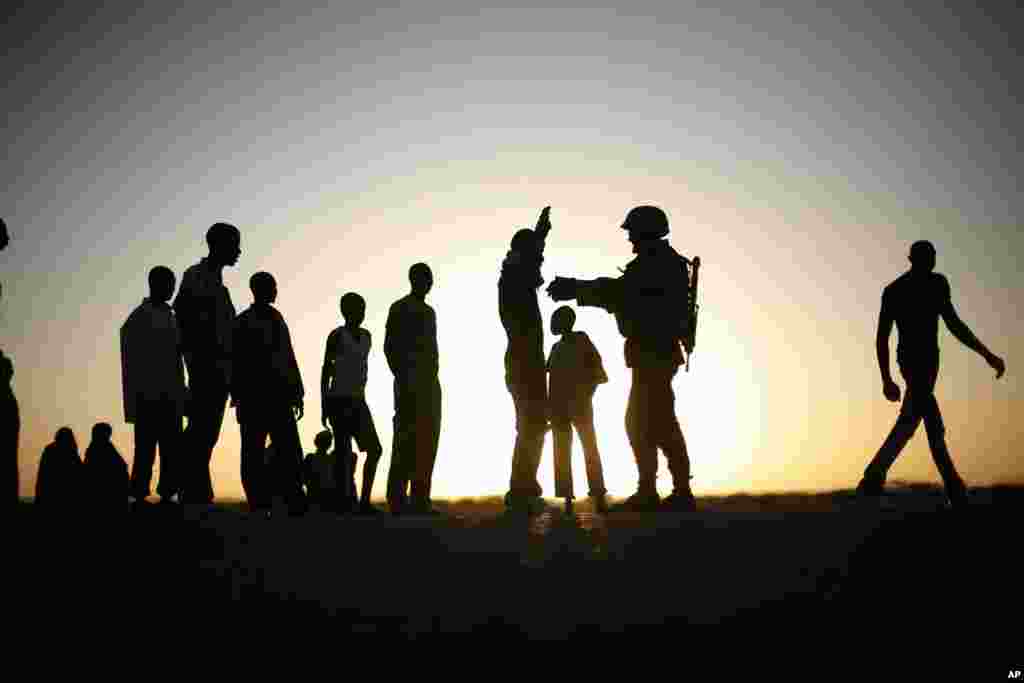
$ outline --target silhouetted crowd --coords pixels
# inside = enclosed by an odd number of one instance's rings
[[[83,460],[71,428],[60,427],[40,458],[35,500],[45,508],[87,505],[111,511],[148,504],[157,452],[161,460],[157,494],[164,505],[214,503],[210,464],[227,409],[234,408],[241,435],[240,475],[249,508],[258,514],[304,514],[310,509],[341,514],[379,515],[370,498],[383,449],[366,396],[372,333],[363,327],[367,302],[352,291],[340,297],[342,324],[327,334],[320,383],[321,430],[314,439],[315,451],[304,455],[297,427],[305,412],[305,391],[285,317],[275,306],[278,285],[272,274],[258,271],[248,280],[253,303],[239,314],[222,279],[223,268],[236,265],[241,253],[241,232],[229,223],[216,223],[205,233],[209,254],[183,272],[179,288],[173,270],[158,265],[148,272],[149,292],[120,327],[124,418],[134,426],[134,457],[131,472],[112,442],[112,425],[97,422]],[[696,292],[699,259],[684,258],[668,243],[668,217],[656,206],[640,206],[629,211],[622,225],[636,255],[619,277],[590,280],[556,277],[546,289],[552,299],[601,308],[613,315],[624,342],[624,360],[633,377],[624,421],[638,470],[638,491],[611,510],[688,512],[696,510],[687,446],[675,412],[673,379],[694,351],[697,319]],[[546,357],[538,296],[545,245],[552,228],[547,206],[533,227],[514,232],[498,278],[498,316],[506,333],[505,382],[514,404],[516,432],[506,504],[509,511],[535,514],[546,509],[537,475],[546,432],[553,431],[555,492],[571,513],[575,497],[570,464],[574,429],[581,440],[591,500],[599,513],[609,512],[591,401],[598,386],[608,380],[601,356],[585,331],[575,330],[576,312],[564,304],[553,313],[549,331],[560,338]],[[1006,364],[984,347],[955,313],[946,277],[935,273],[935,247],[921,240],[910,248],[911,269],[884,290],[876,345],[885,398],[897,402],[902,394],[890,375],[888,341],[894,325],[899,331],[898,364],[907,384],[899,419],[857,486],[863,496],[880,495],[889,468],[922,420],[951,505],[967,504],[967,492],[950,459],[934,389],[938,371],[937,321],[941,316],[957,339],[983,356],[1000,377]],[[408,269],[409,294],[394,302],[388,312],[383,347],[394,385],[394,430],[385,499],[392,515],[437,515],[430,496],[442,420],[436,311],[425,301],[435,282],[429,265],[417,262]],[[0,398],[0,445],[14,466],[14,488],[17,492],[18,405],[11,388],[13,362],[0,352],[3,394]],[[659,450],[666,458],[673,483],[673,493],[662,500],[655,487]],[[0,250],[10,242],[6,224],[0,221]],[[355,481],[359,452],[364,456],[361,482]]]

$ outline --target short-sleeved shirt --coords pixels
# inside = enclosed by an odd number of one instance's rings
[[[938,320],[949,304],[951,296],[950,286],[946,277],[938,273],[931,272],[923,274],[909,271],[884,288],[882,299],[882,317],[890,317],[894,320],[898,334],[897,358],[900,363],[938,360]]]
[[[368,357],[372,343],[372,338],[369,331],[359,328],[354,331],[342,325],[332,331],[327,339],[325,357],[333,359],[333,372],[327,396],[332,397],[364,397],[368,376]]]

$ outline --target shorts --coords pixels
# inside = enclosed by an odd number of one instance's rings
[[[363,397],[329,396],[327,400],[327,417],[334,432],[335,446],[342,453],[348,452],[349,444],[341,441],[348,437],[354,438],[360,451],[368,453],[381,453],[383,449],[376,430],[368,405]]]

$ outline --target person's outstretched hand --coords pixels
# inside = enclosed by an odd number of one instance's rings
[[[898,402],[901,397],[901,391],[898,385],[894,382],[890,380],[883,385],[883,392],[887,400],[894,402]]]
[[[551,207],[547,206],[542,210],[537,222],[534,230],[540,235],[542,239],[546,238],[551,229],[551,225],[549,216]]]
[[[1003,359],[991,353],[986,359],[988,363],[996,372],[996,379],[1001,378],[1005,372],[1005,363]]]
[[[576,298],[578,285],[577,280],[570,278],[560,277],[555,277],[546,290],[550,297],[555,301],[564,301]]]

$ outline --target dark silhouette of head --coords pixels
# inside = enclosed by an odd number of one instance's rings
[[[628,232],[628,238],[635,246],[638,242],[663,238],[669,233],[668,219],[664,211],[658,207],[647,205],[635,207],[629,211],[621,227]]]
[[[346,325],[353,327],[359,327],[365,318],[366,304],[364,298],[355,292],[348,292],[340,298],[340,311],[345,320]]]
[[[57,446],[77,452],[78,448],[74,433],[70,427],[64,426],[57,430],[54,437],[54,442]]]
[[[113,429],[109,423],[99,422],[92,427],[92,442],[102,443],[109,442],[112,436]]]
[[[5,221],[0,217],[0,250],[2,250],[8,246],[10,240],[7,225]]]
[[[12,361],[0,351],[0,384],[9,384],[13,377],[14,371]]]
[[[920,240],[913,243],[910,249],[909,259],[912,265],[912,270],[916,272],[927,273],[933,271],[936,265],[936,251],[934,245],[930,242],[926,240]]]
[[[576,313],[569,305],[562,305],[553,312],[551,319],[551,330],[552,334],[559,335],[566,334],[572,331],[574,325],[576,320]]]
[[[206,233],[206,239],[211,259],[218,265],[223,266],[235,265],[241,253],[240,244],[240,231],[234,225],[218,222],[211,226]]]
[[[172,270],[165,266],[156,266],[149,271],[148,280],[151,300],[162,303],[169,301],[174,291],[176,284],[176,279]]]
[[[322,430],[314,437],[314,444],[318,453],[325,453],[330,447],[333,441],[333,436],[331,432],[327,430]]]
[[[275,301],[277,296],[277,283],[273,276],[269,273],[261,271],[252,275],[249,282],[249,285],[256,303],[269,305]]]
[[[433,275],[430,268],[426,263],[417,263],[410,267],[408,275],[413,295],[419,298],[425,298],[426,294],[432,289],[433,283]]]
[[[512,238],[510,248],[524,256],[530,258],[538,257],[541,253],[542,247],[541,239],[534,230],[525,228],[517,231]]]

